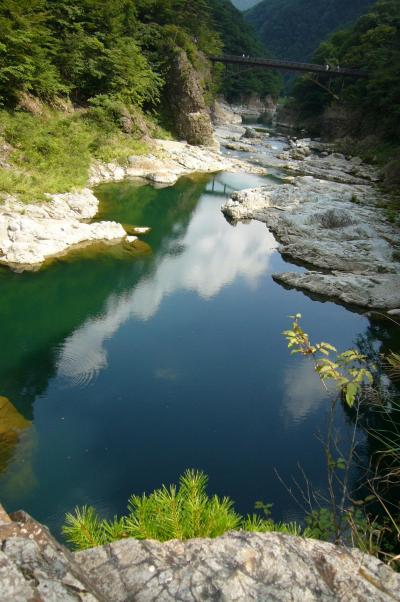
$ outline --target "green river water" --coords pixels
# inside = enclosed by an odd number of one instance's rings
[[[240,512],[251,512],[257,499],[273,503],[274,519],[298,518],[301,513],[275,476],[275,468],[286,481],[296,474],[299,463],[315,487],[325,490],[324,458],[315,433],[326,425],[327,400],[309,362],[289,355],[281,332],[290,325],[289,315],[301,311],[304,324],[315,340],[324,339],[343,349],[361,342],[376,350],[392,346],[395,334],[386,323],[376,322],[336,304],[314,300],[298,291],[287,290],[272,281],[271,272],[303,268],[286,264],[277,252],[275,240],[262,223],[230,225],[219,210],[226,195],[233,189],[256,186],[264,181],[257,175],[223,174],[181,178],[175,186],[161,189],[130,183],[100,186],[97,193],[102,202],[99,217],[152,228],[139,247],[100,245],[56,260],[38,272],[18,274],[0,268],[0,315],[1,329],[0,368],[0,392],[5,398],[0,436],[0,500],[9,511],[23,508],[58,534],[65,513],[82,504],[94,504],[107,516],[124,511],[130,494],[148,492],[164,483],[175,482],[187,467],[201,468],[210,476],[210,492],[232,496]],[[351,429],[351,420],[343,413],[337,421],[344,443]]]

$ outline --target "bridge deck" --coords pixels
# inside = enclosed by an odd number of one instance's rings
[[[365,78],[369,75],[362,70],[338,67],[329,67],[328,70],[326,65],[312,64],[288,61],[284,60],[259,58],[255,57],[248,57],[229,55],[222,55],[220,56],[208,56],[209,60],[213,62],[218,62],[228,64],[234,64],[273,69],[279,69],[293,71],[308,72],[312,72],[327,76],[344,76],[358,78]]]

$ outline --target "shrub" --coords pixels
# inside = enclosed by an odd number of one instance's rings
[[[206,489],[208,478],[204,473],[188,469],[180,479],[178,488],[174,485],[164,486],[148,495],[133,495],[129,501],[127,515],[119,518],[115,517],[112,521],[100,518],[93,507],[76,508],[74,514],[67,513],[63,532],[68,542],[78,549],[85,549],[98,545],[103,545],[122,538],[131,537],[138,539],[154,539],[160,541],[175,539],[184,540],[197,537],[216,537],[228,531],[238,529],[263,532],[276,531],[299,535],[302,528],[295,523],[275,523],[269,518],[265,519],[257,515],[248,516],[244,518],[235,512],[233,502],[227,497],[207,496]]]
[[[19,194],[23,200],[38,200],[44,198],[44,194],[66,192],[85,186],[87,183],[89,168],[93,160],[124,162],[130,155],[144,153],[148,148],[139,133],[126,134],[120,129],[118,121],[123,113],[124,107],[122,103],[108,99],[108,104],[95,106],[93,109],[67,114],[46,108],[42,115],[33,115],[19,111],[11,113],[4,110],[0,112],[0,135],[13,149],[6,158],[12,169],[0,167],[0,193]]]

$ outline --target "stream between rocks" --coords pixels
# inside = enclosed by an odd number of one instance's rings
[[[294,160],[305,175],[290,176],[288,168],[292,151],[316,145],[310,141],[290,145],[287,138],[271,132],[254,132],[254,138],[242,138],[243,130],[230,126],[217,132],[226,145],[221,161],[236,168],[236,173],[189,175],[187,163],[182,168],[185,174],[172,186],[156,187],[143,181],[101,184],[94,190],[100,206],[93,224],[113,222],[134,227],[151,227],[135,247],[124,240],[110,246],[99,243],[54,259],[51,264],[36,272],[16,273],[0,267],[0,315],[4,344],[0,350],[1,411],[0,450],[0,498],[8,511],[23,508],[58,534],[65,513],[78,505],[93,504],[107,517],[124,511],[129,496],[175,481],[188,466],[204,470],[210,476],[210,492],[231,496],[241,514],[253,511],[256,500],[272,503],[275,520],[301,519],[302,513],[281,485],[275,471],[288,483],[301,466],[316,489],[325,492],[325,468],[322,450],[316,434],[325,430],[328,400],[308,361],[289,355],[281,332],[289,326],[291,314],[302,312],[305,328],[315,340],[327,340],[342,350],[357,345],[372,357],[383,350],[400,348],[399,332],[390,322],[278,284],[276,274],[292,273],[290,284],[309,275],[297,251],[300,238],[314,234],[309,254],[320,248],[318,272],[321,278],[340,271],[346,262],[347,241],[356,229],[365,229],[368,249],[377,250],[370,263],[360,253],[355,268],[361,278],[392,277],[395,264],[389,254],[392,233],[379,221],[356,226],[355,220],[375,209],[372,190],[361,165],[335,156],[345,183],[337,180],[338,168],[325,185],[307,173],[320,167],[325,149],[314,147],[319,160],[311,160],[313,150],[300,150],[307,158]],[[348,233],[334,249],[328,235],[322,246],[320,232],[325,220]],[[349,218],[325,212],[332,185]],[[351,417],[342,412],[336,422],[345,448],[352,429]],[[361,207],[351,199],[349,186],[368,201]],[[360,433],[360,452],[366,460],[370,449]],[[315,211],[307,206],[307,217],[297,214],[316,195]],[[243,173],[244,159],[252,161],[254,173]],[[259,167],[262,160],[269,164],[267,176]],[[149,174],[155,162],[141,168],[144,175]],[[283,257],[272,231],[285,249]],[[376,242],[377,230],[386,244]]]

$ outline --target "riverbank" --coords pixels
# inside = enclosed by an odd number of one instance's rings
[[[264,186],[235,193],[221,209],[231,221],[255,219],[265,223],[280,243],[279,251],[292,262],[304,264],[310,269],[304,273],[288,272],[273,274],[276,280],[285,285],[368,309],[387,310],[400,308],[400,259],[399,226],[389,222],[386,208],[391,200],[378,188],[379,172],[357,158],[334,152],[333,145],[309,139],[298,140],[260,128],[243,126],[230,119],[226,105],[223,114],[228,124],[216,126],[216,136],[222,148],[199,147],[171,140],[153,140],[149,142],[151,152],[145,155],[132,155],[123,164],[96,162],[89,171],[88,188],[81,191],[50,195],[47,202],[27,204],[10,195],[0,208],[0,262],[18,271],[38,268],[49,258],[65,253],[77,246],[98,242],[135,244],[137,237],[127,233],[121,224],[111,221],[92,222],[98,211],[99,203],[92,188],[101,183],[141,178],[157,186],[172,186],[181,176],[193,173],[240,172],[279,175],[279,182],[268,181]],[[147,227],[152,224],[133,224]]]
[[[249,166],[244,161],[224,156],[216,149],[191,146],[184,142],[161,140],[153,140],[150,144],[152,152],[146,155],[132,155],[124,166],[116,162],[104,163],[98,162],[91,167],[89,178],[89,187],[79,191],[62,194],[47,195],[48,201],[37,203],[25,203],[15,196],[8,195],[0,207],[0,263],[18,271],[38,268],[48,259],[67,252],[78,245],[85,245],[100,241],[104,241],[110,244],[125,241],[129,244],[135,243],[136,238],[130,230],[129,236],[122,225],[112,221],[88,222],[96,216],[100,204],[93,192],[93,187],[100,183],[139,178],[147,180],[157,186],[171,186],[182,176],[192,173],[211,173],[221,171],[247,171],[258,173],[266,171],[258,166]]]
[[[297,140],[281,136],[281,146],[271,144],[269,133],[255,130],[253,137],[247,129],[241,133],[237,126],[228,126],[219,131],[225,148],[247,153],[251,161],[270,170],[282,170],[287,176],[280,186],[270,182],[259,188],[237,192],[221,207],[224,214],[232,221],[254,219],[264,222],[280,243],[279,252],[291,261],[305,265],[311,269],[303,273],[291,272],[274,274],[275,279],[285,285],[368,309],[389,310],[400,307],[400,228],[388,220],[387,210],[390,200],[378,187],[379,176],[377,170],[355,157],[347,157],[334,151],[333,145],[307,139]]]

